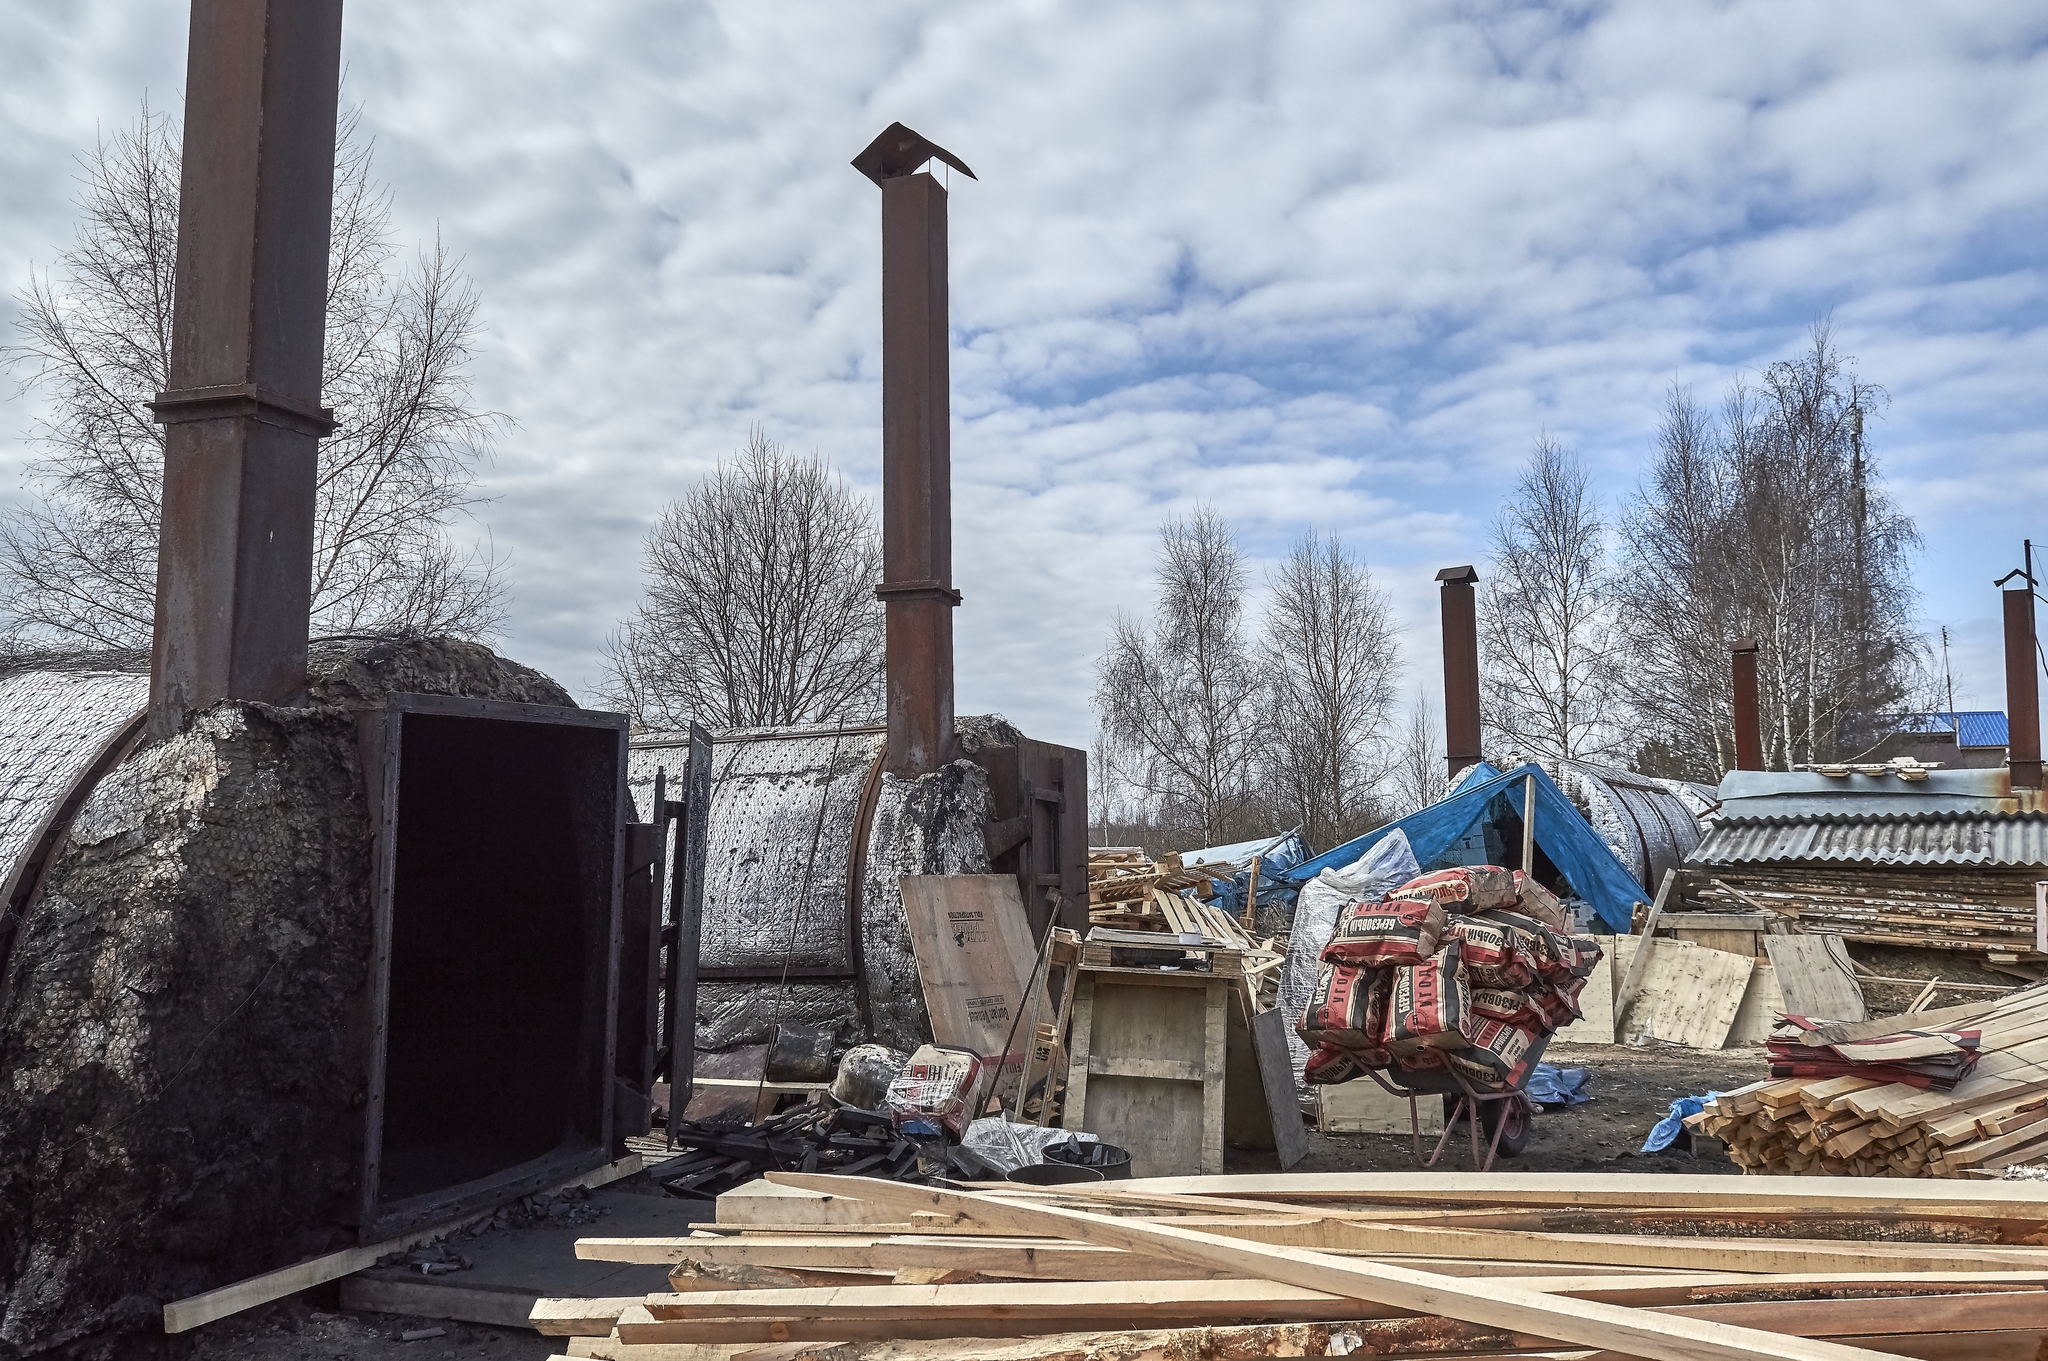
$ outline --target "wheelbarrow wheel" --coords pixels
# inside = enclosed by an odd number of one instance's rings
[[[1527,1096],[1518,1092],[1507,1100],[1481,1103],[1482,1137],[1490,1142],[1497,1126],[1501,1126],[1499,1137],[1498,1156],[1515,1158],[1526,1150],[1533,1135],[1533,1124],[1530,1118]]]

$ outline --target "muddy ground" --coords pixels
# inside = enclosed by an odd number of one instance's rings
[[[1618,1046],[1553,1046],[1545,1057],[1559,1066],[1588,1069],[1590,1102],[1538,1115],[1531,1145],[1521,1157],[1496,1164],[1501,1171],[1737,1173],[1718,1153],[1645,1155],[1637,1152],[1652,1125],[1665,1115],[1674,1097],[1731,1089],[1765,1075],[1762,1049],[1705,1052],[1675,1048],[1635,1049]],[[343,1312],[333,1306],[333,1287],[200,1329],[192,1361],[542,1361],[561,1349],[531,1332],[435,1320]],[[1323,1135],[1311,1132],[1309,1156],[1297,1171],[1407,1171],[1412,1165],[1408,1138],[1384,1135]],[[1231,1149],[1226,1162],[1231,1172],[1277,1171],[1273,1154]],[[1468,1145],[1460,1134],[1440,1165],[1445,1170],[1470,1170]],[[413,1341],[400,1340],[409,1330],[442,1329],[441,1335]]]

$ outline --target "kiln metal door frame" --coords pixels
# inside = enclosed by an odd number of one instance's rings
[[[392,694],[383,706],[357,711],[358,747],[374,831],[372,906],[373,928],[364,1141],[359,1178],[359,1237],[364,1243],[378,1241],[435,1221],[479,1213],[602,1166],[611,1160],[615,1133],[613,1073],[616,1058],[629,719],[623,714],[527,703],[415,694]],[[598,1084],[600,1140],[592,1146],[557,1151],[483,1177],[386,1205],[380,1199],[380,1162],[383,1155],[400,777],[404,715],[443,716],[610,730],[616,733],[604,995],[600,1014],[604,1031]]]

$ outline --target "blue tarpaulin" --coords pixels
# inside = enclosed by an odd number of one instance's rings
[[[1326,868],[1349,865],[1397,827],[1405,833],[1424,871],[1460,865],[1461,843],[1487,822],[1520,817],[1524,777],[1534,774],[1536,796],[1535,843],[1607,925],[1618,933],[1629,931],[1635,902],[1645,899],[1645,892],[1604,840],[1541,768],[1531,762],[1503,773],[1481,762],[1447,798],[1378,828],[1287,870],[1282,877],[1297,886]]]

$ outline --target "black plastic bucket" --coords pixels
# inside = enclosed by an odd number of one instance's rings
[[[1125,1149],[1104,1143],[1069,1140],[1047,1146],[1044,1155],[1047,1163],[1095,1170],[1105,1180],[1129,1179],[1131,1175],[1131,1154]]]
[[[1099,1182],[1104,1180],[1104,1174],[1094,1168],[1056,1163],[1047,1163],[1016,1168],[1007,1175],[1008,1182],[1036,1186],[1052,1186]]]

